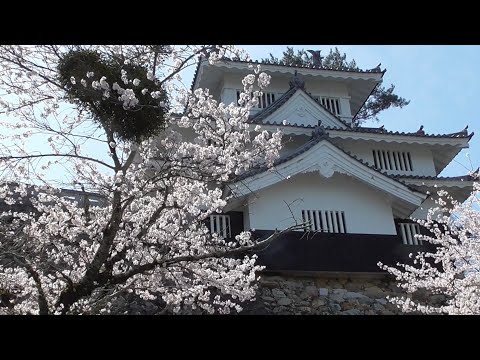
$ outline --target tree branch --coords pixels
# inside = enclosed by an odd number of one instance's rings
[[[42,154],[34,155],[12,156],[4,156],[0,157],[0,161],[19,160],[23,160],[35,158],[50,157],[68,157],[81,159],[94,162],[100,164],[113,170],[116,168],[100,160],[84,156],[72,154],[55,154],[51,153],[53,154]]]
[[[38,273],[34,270],[33,266],[28,263],[26,259],[22,255],[21,260],[18,254],[10,253],[13,257],[14,261],[19,265],[23,267],[33,279],[35,283],[38,294],[37,300],[39,308],[39,315],[48,315],[49,313],[48,304],[45,293],[43,289],[40,277]]]
[[[219,258],[228,257],[239,254],[250,252],[268,247],[275,239],[286,233],[291,231],[305,229],[307,225],[303,223],[291,226],[284,230],[279,231],[277,230],[271,235],[265,239],[260,241],[255,244],[246,246],[242,246],[238,248],[212,252],[204,254],[198,255],[180,256],[161,261],[156,261],[146,264],[138,266],[125,273],[113,276],[107,283],[111,285],[122,283],[135,275],[144,273],[158,267],[167,267],[180,262],[192,262],[212,258]]]

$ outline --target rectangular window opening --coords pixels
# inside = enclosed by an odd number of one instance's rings
[[[410,152],[405,152],[385,150],[372,150],[374,164],[377,169],[384,170],[402,171],[411,172],[413,171],[412,160]]]
[[[404,245],[421,245],[423,244],[421,240],[416,237],[416,235],[420,235],[421,233],[419,224],[408,222],[406,223],[399,223],[399,230],[402,241]]]
[[[210,215],[210,232],[216,234],[220,237],[225,238],[223,239],[231,238],[231,231],[230,216],[228,215]]]
[[[304,231],[313,231],[335,233],[346,233],[347,231],[345,220],[345,215],[344,211],[330,210],[302,210],[301,213],[303,222],[309,222],[310,224],[309,228]]]

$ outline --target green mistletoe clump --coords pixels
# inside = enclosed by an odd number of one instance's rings
[[[58,64],[59,79],[65,90],[69,101],[78,105],[81,110],[86,110],[92,115],[93,119],[121,140],[133,141],[137,142],[156,134],[164,127],[165,121],[164,116],[168,109],[168,97],[163,87],[150,76],[151,81],[147,77],[148,71],[145,66],[127,62],[118,58],[107,58],[94,51],[82,50],[69,52]],[[128,83],[123,82],[128,78]]]

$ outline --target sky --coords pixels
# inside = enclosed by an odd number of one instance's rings
[[[403,45],[338,45],[340,52],[347,54],[347,60],[354,59],[359,67],[365,69],[375,68],[380,62],[382,69],[387,69],[384,78],[384,86],[395,85],[395,93],[409,100],[410,104],[402,109],[396,108],[386,110],[379,114],[380,123],[366,122],[364,126],[379,126],[384,125],[387,130],[413,132],[423,125],[426,133],[440,134],[458,132],[468,125],[468,130],[477,133],[470,142],[470,148],[462,150],[440,175],[443,176],[454,176],[463,175],[480,167],[480,109],[475,106],[479,102],[480,88],[480,46]],[[291,46],[295,49],[306,49],[321,50],[324,57],[335,45],[238,45],[247,51],[253,60],[267,58],[270,53],[280,58],[287,46]],[[194,68],[189,68],[183,75],[183,82],[189,85],[193,76]]]

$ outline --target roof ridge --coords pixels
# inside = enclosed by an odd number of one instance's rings
[[[233,60],[227,57],[224,57],[220,60],[231,61],[229,62],[247,63],[265,65],[286,67],[298,69],[310,69],[326,71],[348,72],[359,73],[372,73],[376,74],[385,73],[386,69],[382,70],[376,68],[364,70],[360,69],[356,70],[350,70],[334,69],[317,67],[313,65],[306,66],[292,65],[278,64],[274,64],[257,60]]]
[[[376,70],[376,68],[364,70],[348,70],[330,69],[314,67],[313,65],[309,66],[300,66],[290,65],[274,64],[263,62],[256,60],[233,60],[229,58],[224,56],[218,61],[225,61],[241,63],[262,65],[287,67],[297,69],[311,69],[323,71],[331,71],[353,73],[359,73],[363,74],[367,73],[380,74],[384,75],[387,69],[381,70]],[[194,85],[197,78],[199,69],[202,62],[208,62],[208,60],[199,54],[196,68],[192,79],[192,83],[190,89],[193,92]]]

